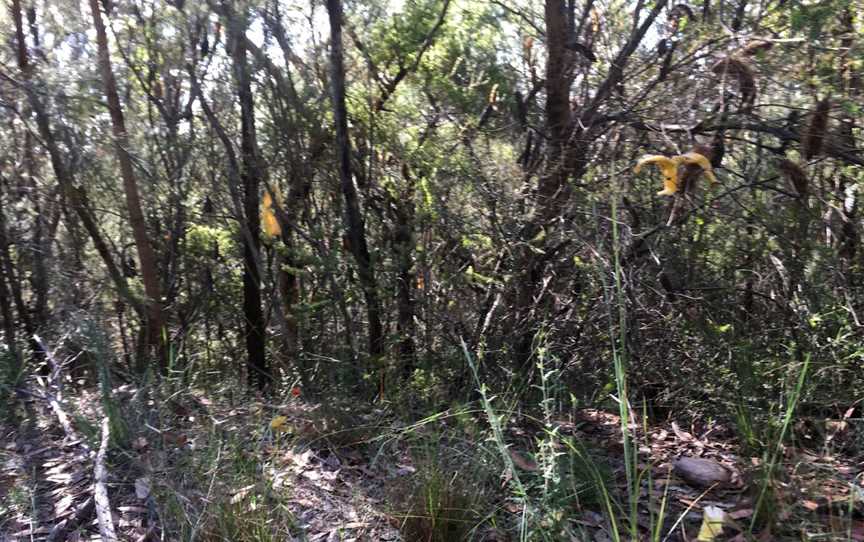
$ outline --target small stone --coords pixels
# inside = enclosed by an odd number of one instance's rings
[[[684,457],[675,461],[673,465],[673,472],[688,484],[698,487],[705,488],[710,487],[716,484],[720,486],[728,484],[731,479],[731,473],[725,467],[713,460],[701,458]]]

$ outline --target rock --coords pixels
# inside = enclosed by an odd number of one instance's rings
[[[727,469],[717,462],[709,459],[686,457],[682,457],[674,462],[673,467],[673,472],[688,484],[696,487],[705,488],[715,485],[723,486],[729,483],[731,479],[731,473]]]

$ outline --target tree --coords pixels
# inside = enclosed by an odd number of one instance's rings
[[[90,8],[97,39],[99,69],[111,119],[115,150],[120,167],[129,221],[135,241],[145,293],[147,297],[145,304],[147,315],[145,334],[147,344],[155,349],[163,369],[167,367],[168,359],[165,320],[161,286],[158,274],[156,255],[151,242],[143,212],[140,193],[130,153],[131,142],[126,129],[124,116],[111,63],[107,37],[98,0],[90,0]]]
[[[384,351],[384,338],[381,320],[381,309],[375,276],[375,269],[368,247],[365,224],[357,191],[352,174],[351,159],[351,148],[348,130],[342,36],[342,8],[340,0],[327,0],[327,9],[330,22],[330,55],[331,87],[336,137],[336,150],[340,184],[344,202],[344,220],[349,250],[353,256],[358,268],[358,273],[366,304],[366,311],[368,323],[368,352],[373,359],[378,358]]]
[[[251,79],[247,53],[245,32],[246,27],[245,13],[237,17],[229,17],[226,21],[231,36],[233,71],[241,113],[241,178],[243,191],[244,241],[243,308],[246,329],[245,336],[247,355],[247,368],[250,384],[262,389],[270,385],[272,379],[266,357],[266,330],[261,305],[261,291],[259,193],[261,188],[263,173],[258,154],[255,122],[254,103],[251,86]]]

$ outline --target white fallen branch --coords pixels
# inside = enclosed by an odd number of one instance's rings
[[[107,475],[107,470],[105,466],[105,456],[107,452],[110,434],[110,428],[108,416],[102,419],[102,438],[100,447],[95,459],[94,474],[94,496],[96,511],[100,534],[103,542],[117,542],[117,536],[114,529],[106,483]]]

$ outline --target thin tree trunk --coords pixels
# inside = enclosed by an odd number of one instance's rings
[[[12,299],[18,315],[18,321],[23,327],[28,338],[32,343],[32,338],[35,332],[29,312],[29,309],[25,303],[20,281],[18,277],[10,248],[10,241],[6,223],[6,216],[2,196],[2,192],[0,192],[0,262],[12,295]]]
[[[241,112],[241,179],[243,187],[243,199],[244,217],[249,235],[244,238],[244,270],[243,279],[245,331],[249,385],[262,390],[270,385],[272,377],[267,362],[265,324],[261,303],[261,276],[258,262],[260,257],[260,243],[259,192],[263,174],[258,158],[255,128],[254,107],[245,38],[245,21],[236,17],[226,22],[233,27],[232,52],[234,72]]]
[[[406,185],[400,201],[394,202],[396,210],[396,220],[394,238],[394,250],[398,268],[397,287],[397,329],[399,337],[399,356],[403,377],[410,378],[416,368],[415,325],[415,303],[414,288],[415,284],[414,255],[415,246],[414,227],[415,212],[414,201],[415,179],[407,165],[403,163],[402,172]]]
[[[296,309],[300,299],[300,287],[299,278],[296,273],[286,268],[292,266],[294,262],[279,250],[276,258],[278,290],[282,301],[285,321],[285,336],[282,342],[286,350],[285,354],[288,358],[296,361],[296,355],[298,351],[299,337],[299,330]],[[283,242],[286,252],[291,250],[290,232],[283,230]]]
[[[843,210],[842,217],[842,224],[838,241],[839,255],[845,262],[848,269],[854,269],[854,264],[860,243],[860,234],[858,226],[858,214],[860,194],[856,191],[847,189],[850,185],[854,185],[854,180],[846,175],[841,175],[838,184],[836,196],[839,200],[839,207]],[[846,97],[854,102],[858,100],[861,93],[861,72],[855,69],[851,58],[847,57],[843,60],[839,71],[841,88],[844,88]],[[845,36],[841,41],[842,47],[848,51],[854,50],[856,36],[853,9],[847,6],[840,17]],[[843,118],[838,134],[844,146],[855,149],[856,143],[854,134],[856,125],[856,116],[847,114]]]
[[[140,270],[145,292],[147,296],[146,305],[147,344],[157,349],[160,363],[163,368],[167,367],[167,346],[163,338],[165,320],[162,304],[162,289],[159,281],[156,257],[147,229],[146,223],[142,209],[139,190],[131,158],[128,151],[130,143],[110,59],[106,30],[103,23],[98,0],[90,0],[90,6],[97,39],[99,67],[112,123],[112,130],[122,177],[127,209],[140,264]]]
[[[610,63],[607,74],[585,105],[575,113],[571,112],[570,92],[573,78],[572,62],[573,58],[568,46],[567,0],[546,0],[544,16],[547,54],[545,79],[547,148],[545,170],[539,181],[536,205],[532,218],[522,230],[523,249],[516,263],[520,271],[516,274],[514,309],[516,315],[515,352],[517,364],[524,366],[531,354],[532,341],[539,328],[538,314],[547,313],[541,306],[546,300],[541,285],[545,269],[559,248],[567,244],[555,230],[558,220],[572,193],[571,182],[580,179],[587,169],[586,160],[595,141],[605,129],[603,124],[597,123],[598,113],[622,82],[626,65],[669,0],[657,0],[647,15],[640,20],[638,12],[628,39]]]
[[[532,343],[538,329],[535,315],[536,294],[545,266],[546,258],[538,257],[535,246],[539,237],[541,243],[547,239],[550,232],[544,231],[560,212],[563,205],[569,198],[571,190],[568,180],[575,168],[572,158],[574,152],[569,141],[573,126],[570,99],[570,89],[572,78],[568,65],[566,1],[562,0],[545,0],[546,42],[547,52],[545,85],[546,95],[546,129],[548,134],[546,168],[539,181],[536,206],[533,219],[527,224],[522,236],[526,242],[521,257],[521,271],[516,290],[515,311],[517,320],[514,349],[517,364],[524,365],[531,355]]]
[[[83,190],[75,186],[74,177],[66,167],[62,157],[62,153],[50,125],[48,113],[37,92],[31,79],[29,59],[23,37],[23,28],[20,2],[16,1],[11,4],[12,16],[16,24],[16,34],[19,41],[17,51],[19,66],[25,68],[24,84],[4,75],[3,79],[24,92],[31,110],[35,115],[39,133],[47,151],[65,203],[59,204],[73,238],[78,238],[74,234],[77,230],[77,225],[69,211],[71,207],[92,240],[97,251],[106,266],[109,276],[120,294],[142,317],[144,312],[142,303],[134,294],[114,261],[107,243],[102,236],[95,218],[89,209]],[[35,13],[32,9],[27,11],[32,33],[38,47],[38,37],[35,27]],[[56,231],[56,222],[52,219],[50,232]],[[33,352],[45,352],[41,347],[36,347]],[[80,254],[80,247],[76,246],[76,256]],[[53,238],[53,232],[48,238]]]
[[[330,48],[332,97],[334,110],[340,182],[345,205],[345,221],[350,249],[358,268],[358,273],[365,300],[368,323],[368,353],[373,358],[379,357],[384,351],[383,330],[381,322],[381,306],[376,284],[375,271],[368,248],[364,222],[357,192],[352,176],[350,160],[350,143],[347,124],[346,89],[343,54],[342,31],[342,8],[340,0],[327,0],[326,4],[331,28],[331,41]]]
[[[24,149],[25,161],[27,169],[30,197],[34,207],[34,217],[33,236],[30,249],[33,271],[31,279],[35,300],[33,310],[34,328],[38,328],[46,320],[47,312],[48,284],[45,262],[49,260],[50,243],[45,243],[45,220],[43,216],[40,198],[35,181],[37,163],[33,154],[33,139],[31,133],[28,129],[25,133]],[[16,53],[18,66],[26,85],[29,81],[31,72],[26,43],[20,0],[12,0],[11,7],[15,28]],[[22,116],[28,118],[30,114],[29,108],[25,105],[22,109]]]
[[[10,291],[8,286],[6,274],[1,266],[0,269],[0,313],[2,313],[3,322],[4,340],[14,361],[14,366],[10,368],[10,374],[15,375],[21,367],[21,359],[18,352],[16,336],[16,325],[12,309],[12,301]],[[0,218],[4,217],[4,210],[0,201]]]
[[[63,155],[51,126],[48,111],[39,94],[34,90],[34,86],[28,52],[23,37],[23,26],[20,1],[15,1],[11,4],[12,16],[16,24],[16,33],[18,40],[17,54],[19,65],[24,72],[23,83],[0,73],[5,80],[25,93],[31,111],[35,114],[38,130],[43,144],[48,152],[53,170],[60,189],[60,201],[49,224],[48,242],[53,238],[61,215],[65,217],[67,228],[74,241],[74,258],[80,265],[81,247],[78,241],[78,224],[74,221],[75,215],[90,237],[109,274],[120,296],[129,303],[140,317],[144,318],[144,304],[132,291],[114,260],[108,245],[101,233],[97,220],[90,210],[85,193],[81,188],[75,186],[74,176],[64,162]],[[38,49],[39,41],[36,26],[35,11],[31,7],[28,11],[28,18],[34,42]],[[37,352],[42,352],[41,347],[33,350]]]

